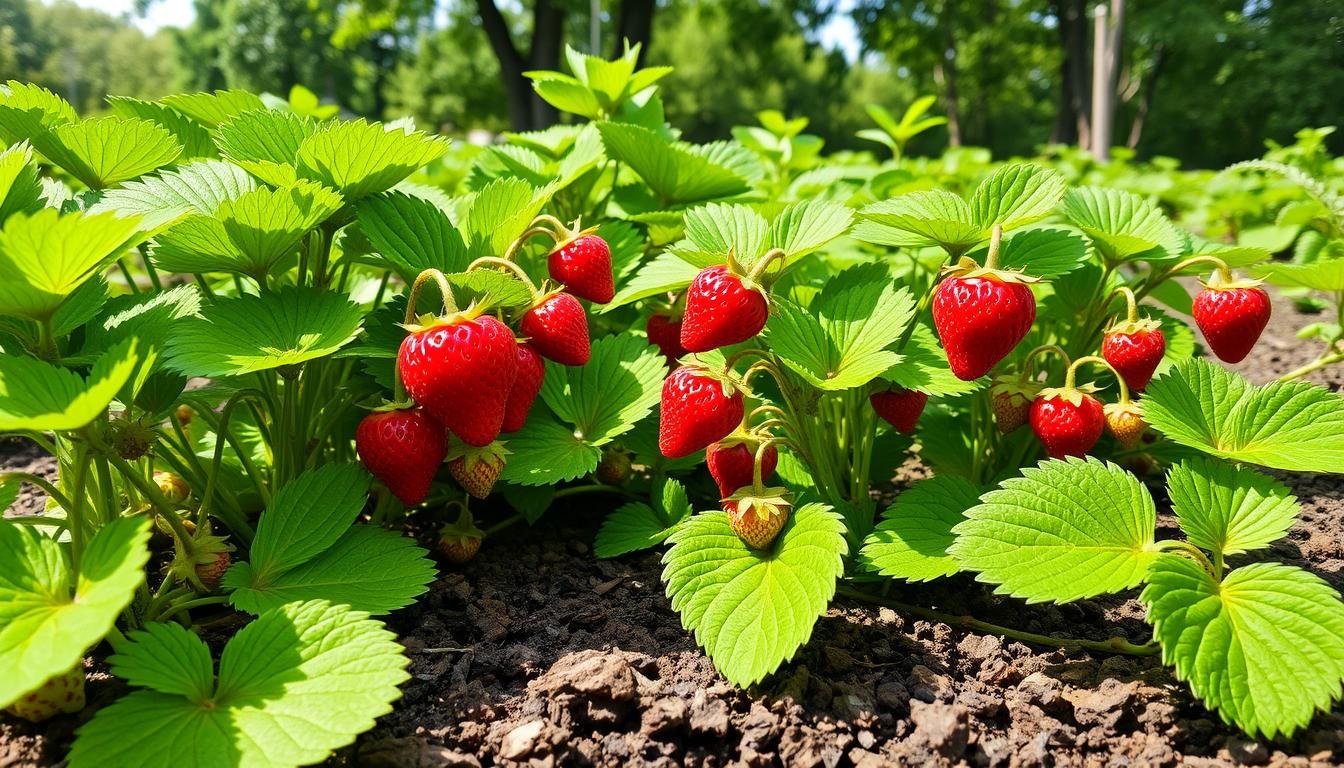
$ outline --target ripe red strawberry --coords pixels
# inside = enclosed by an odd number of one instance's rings
[[[1009,434],[1028,422],[1031,404],[1041,389],[1041,384],[1019,375],[1008,377],[997,377],[990,391],[992,408],[996,426],[1002,434]]]
[[[895,387],[889,390],[876,392],[870,395],[870,403],[879,416],[894,427],[899,432],[908,434],[913,432],[928,400],[928,393]]]
[[[501,431],[506,403],[517,372],[516,340],[508,327],[492,316],[471,317],[469,313],[460,313],[454,318],[446,318],[408,335],[400,347],[398,365],[407,393],[434,419],[470,445],[484,446],[494,441]]]
[[[1163,357],[1166,346],[1165,337],[1158,322],[1150,319],[1138,321],[1128,321],[1117,324],[1105,333],[1101,347],[1102,357],[1117,370],[1130,390],[1138,392],[1145,388]]]
[[[724,509],[727,513],[731,530],[750,548],[761,550],[768,548],[776,539],[787,521],[792,508],[792,504],[784,488],[758,488],[748,487],[723,500]]]
[[[82,660],[66,672],[58,674],[49,679],[36,689],[22,696],[4,710],[14,716],[36,723],[43,722],[60,713],[71,714],[78,712],[85,707],[85,675]]]
[[[1097,443],[1106,425],[1101,402],[1078,387],[1044,388],[1032,404],[1030,418],[1033,431],[1045,447],[1048,455],[1053,458],[1072,456],[1082,457]]]
[[[646,327],[647,335],[651,344],[656,345],[667,359],[670,367],[676,367],[680,358],[689,353],[681,344],[680,337],[682,326],[682,321],[667,315],[655,314],[648,319]]]
[[[540,355],[564,365],[579,366],[586,364],[590,356],[590,343],[586,312],[576,298],[566,293],[556,292],[543,297],[523,315],[520,325],[521,331]]]
[[[532,406],[544,382],[545,364],[541,357],[529,343],[521,343],[516,346],[517,369],[513,385],[509,392],[505,407],[505,415],[502,425],[502,432],[509,433],[519,431],[524,427]]]
[[[768,318],[768,306],[764,289],[748,280],[733,273],[725,265],[707,267],[699,272],[689,287],[680,335],[681,346],[689,352],[702,352],[742,342],[754,337],[764,328]]]
[[[706,461],[710,473],[719,488],[721,498],[727,498],[742,489],[753,484],[754,480],[755,454],[759,448],[759,441],[751,436],[740,434],[712,444],[707,448]],[[769,445],[762,456],[761,471],[762,483],[772,477],[777,468],[778,452],[774,445]]]
[[[363,418],[357,428],[355,441],[358,455],[367,470],[377,478],[406,506],[413,507],[425,500],[439,465],[444,461],[448,448],[446,429],[421,408],[373,411]]]
[[[489,496],[505,465],[504,457],[508,452],[501,443],[495,442],[485,447],[474,447],[455,440],[448,458],[448,468],[454,479],[472,496],[479,499],[484,499]]]
[[[565,286],[570,293],[593,302],[604,303],[611,301],[615,293],[610,248],[606,241],[596,234],[581,234],[571,240],[559,244],[548,256],[548,269],[551,278]]]
[[[1108,403],[1103,408],[1107,429],[1112,436],[1125,450],[1131,450],[1137,447],[1148,425],[1143,416],[1142,410],[1137,403]]]
[[[1035,298],[1027,284],[1031,279],[1019,273],[978,267],[974,261],[965,258],[935,290],[932,305],[934,323],[954,374],[962,380],[973,380],[987,373],[1010,352],[1028,334],[1036,314]]]
[[[1214,354],[1224,362],[1235,363],[1243,360],[1255,344],[1268,322],[1271,312],[1269,297],[1257,281],[1243,280],[1220,280],[1216,275],[1194,299],[1192,315]]]
[[[728,435],[741,424],[744,413],[744,399],[741,390],[733,383],[698,366],[682,366],[672,372],[665,381],[662,389],[659,431],[659,448],[665,457],[678,458],[691,454]]]

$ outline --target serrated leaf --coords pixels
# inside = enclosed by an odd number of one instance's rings
[[[947,362],[947,358],[932,329],[920,322],[900,352],[901,360],[882,374],[882,378],[906,388],[937,396],[958,395],[975,391],[986,386],[989,380],[988,376],[967,382],[953,374]]]
[[[411,283],[422,270],[433,268],[446,273],[464,272],[470,262],[467,247],[460,233],[446,214],[430,201],[398,192],[390,192],[365,198],[358,206],[357,217],[360,228],[382,257],[387,260],[404,280]]]
[[[136,371],[139,363],[136,339],[128,339],[98,358],[86,380],[69,369],[57,367],[36,358],[0,355],[0,432],[27,431],[65,431],[81,429],[103,414],[118,392]]]
[[[162,127],[170,133],[182,148],[181,158],[185,159],[217,157],[217,151],[208,131],[204,126],[165,104],[122,96],[110,96],[106,98],[113,113],[125,118],[137,118],[151,121]]]
[[[859,557],[866,568],[882,575],[914,581],[926,581],[953,574],[960,570],[956,559],[946,553],[954,540],[953,527],[964,520],[964,511],[978,503],[979,489],[968,480],[954,475],[937,475],[916,483],[898,495],[893,503],[883,514],[883,519],[866,539]]]
[[[726,198],[747,191],[749,182],[739,171],[682,144],[668,142],[651,130],[633,124],[602,122],[597,124],[609,156],[628,165],[661,199],[665,206]]]
[[[595,120],[602,115],[602,109],[596,98],[590,90],[574,79],[557,73],[547,73],[545,78],[534,77],[533,88],[543,100],[560,110]]]
[[[101,189],[155,170],[171,163],[181,155],[182,147],[167,129],[152,121],[110,116],[55,126],[30,138],[35,148],[51,161],[93,189]]]
[[[260,296],[247,295],[223,299],[204,307],[200,316],[180,321],[168,343],[167,354],[169,367],[187,375],[211,377],[238,375],[292,365],[332,354],[354,338],[361,329],[362,313],[360,307],[339,294],[311,288],[286,287]]]
[[[825,613],[843,570],[843,558],[847,551],[843,519],[824,504],[808,504],[797,509],[769,551],[751,550],[733,533],[726,514],[717,510],[690,517],[669,538],[673,545],[665,555],[663,577],[672,606],[721,673],[732,682],[744,686],[758,682],[788,660],[810,637],[817,619]]]
[[[386,131],[383,125],[359,121],[332,123],[307,138],[300,144],[297,156],[298,177],[314,180],[339,192],[347,202],[354,202],[368,195],[389,189],[426,164],[443,156],[449,146],[446,139],[395,129]]]
[[[855,238],[876,244],[904,247],[940,246],[956,257],[987,238],[988,232],[975,221],[975,215],[968,204],[958,196],[944,190],[935,189],[909,193],[901,196],[869,205],[860,211],[861,222],[853,230]]]
[[[522,179],[507,178],[494,181],[479,191],[472,199],[463,224],[469,239],[470,255],[474,258],[485,256],[499,256],[506,252],[510,244],[527,230],[534,218],[549,200],[555,189],[553,185],[537,188]]]
[[[117,675],[133,686],[151,689],[166,694],[177,694],[196,701],[204,700],[212,694],[215,686],[213,663],[209,649],[198,637],[179,624],[167,622],[153,622],[145,625],[143,629],[129,634],[132,641],[123,645],[107,660],[115,669]]]
[[[573,425],[573,437],[595,447],[605,445],[627,431],[651,412],[659,400],[666,367],[662,356],[642,338],[627,333],[600,339],[592,343],[589,363],[579,367],[564,366],[549,361],[540,395],[549,408],[563,421]]]
[[[828,282],[809,312],[783,299],[776,302],[778,312],[769,319],[766,332],[773,350],[785,364],[814,386],[826,390],[843,390],[863,385],[887,371],[900,361],[900,356],[886,348],[897,341],[914,315],[915,305],[907,289],[898,289],[886,267],[879,264],[864,264],[847,269]]]
[[[969,203],[973,219],[982,229],[989,230],[998,224],[1006,232],[1038,221],[1051,215],[1067,189],[1067,181],[1058,172],[1033,164],[1011,164],[1000,167],[979,185],[970,198]]]
[[[213,92],[201,92],[171,95],[160,100],[165,104],[175,109],[209,128],[214,128],[236,116],[249,111],[265,108],[265,103],[257,96],[244,90],[217,90]]]
[[[33,84],[9,80],[0,89],[0,137],[8,144],[16,144],[39,129],[76,121],[80,118],[74,108],[65,100],[51,91]]]
[[[508,438],[507,447],[511,452],[502,475],[502,480],[524,486],[552,485],[585,476],[595,470],[601,457],[601,449],[576,436],[573,429],[556,421],[547,413],[538,413],[535,408],[524,428]]]
[[[1005,237],[1001,244],[998,261],[999,268],[1020,270],[1029,275],[1045,278],[1053,278],[1074,271],[1088,261],[1087,245],[1081,236],[1068,230],[1053,228],[1037,228],[1017,232]],[[971,256],[983,264],[984,258],[980,254],[972,252]]]
[[[1148,259],[1178,257],[1181,250],[1179,233],[1157,206],[1147,199],[1133,193],[1115,189],[1096,187],[1078,187],[1069,190],[1064,196],[1060,209],[1066,218],[1091,238],[1094,246],[1106,258],[1112,260],[1124,260],[1142,256]],[[1163,249],[1156,253],[1149,253],[1159,248]]]
[[[1023,598],[1030,602],[1068,602],[1138,586],[1158,553],[1155,543],[1156,510],[1150,494],[1136,478],[1113,463],[1092,459],[1046,460],[981,496],[981,503],[966,512],[967,520],[953,528],[958,539],[947,549],[965,569],[977,572],[977,580],[997,585],[995,592]]]
[[[1257,388],[1238,375],[1200,358],[1180,363],[1148,385],[1143,399],[1145,414],[1150,424],[1178,443],[1221,458],[1293,471],[1316,472],[1339,472],[1344,465],[1344,398],[1323,388],[1303,382],[1276,382]]]
[[[256,182],[240,168],[224,161],[209,160],[191,163],[123,184],[118,188],[105,191],[88,212],[92,214],[110,211],[121,217],[141,216],[141,229],[152,233],[160,231],[189,214],[212,215],[224,201],[235,199],[257,188]]]
[[[1177,677],[1189,683],[1196,696],[1219,713],[1224,722],[1233,723],[1252,736],[1287,737],[1308,724],[1317,710],[1328,710],[1339,697],[1344,676],[1344,607],[1338,594],[1321,579],[1302,570],[1277,563],[1256,563],[1232,571],[1218,584],[1194,561],[1168,554],[1154,562],[1140,600],[1145,604],[1166,664],[1175,665]]]
[[[786,207],[770,224],[770,245],[784,251],[787,265],[824,247],[847,232],[853,221],[853,211],[846,206],[817,200],[808,200]]]
[[[211,698],[201,699],[141,689],[102,709],[82,729],[69,757],[72,768],[173,768],[200,763],[202,754],[221,764],[276,768],[317,763],[373,726],[376,718],[391,711],[391,703],[401,695],[398,686],[410,677],[404,670],[408,662],[393,634],[366,614],[322,601],[286,604],[261,616],[228,641],[220,661],[218,683]],[[142,734],[142,738],[128,739],[126,733]]]
[[[298,182],[276,189],[262,187],[221,203],[213,215],[243,260],[233,270],[256,276],[267,275],[281,259],[291,253],[304,235],[339,209],[342,203],[341,196],[318,184],[310,182]]]
[[[684,218],[687,241],[671,249],[682,259],[699,268],[725,263],[727,255],[731,252],[738,263],[749,269],[766,251],[769,245],[770,226],[764,217],[748,206],[712,203],[686,211]]]
[[[529,307],[533,299],[532,291],[512,272],[487,269],[478,269],[468,272],[452,273],[445,276],[450,284],[465,291],[456,294],[460,303],[467,303],[462,299],[469,299],[482,308],[507,307]]]
[[[607,559],[654,547],[666,539],[675,529],[675,525],[668,527],[655,510],[647,504],[640,502],[632,502],[619,507],[608,516],[596,534],[593,553],[600,559]]]
[[[103,304],[96,318],[85,326],[85,339],[80,355],[82,359],[94,354],[101,354],[127,339],[135,338],[144,350],[161,350],[167,339],[174,332],[176,321],[198,314],[201,307],[200,295],[195,285],[181,285],[162,292],[117,296]]]
[[[300,149],[304,141],[319,131],[320,125],[316,120],[290,111],[259,109],[237,115],[218,127],[219,147],[225,157],[247,167],[247,163],[258,163],[260,169],[275,166],[288,166],[292,176]]]
[[[25,142],[12,146],[0,153],[0,225],[13,213],[30,214],[43,207],[42,186],[36,167],[32,163],[32,150]]]
[[[698,272],[698,268],[671,252],[667,252],[657,255],[650,261],[641,266],[625,284],[621,286],[612,300],[602,307],[601,312],[607,312],[636,301],[666,293],[678,291],[688,287]]]
[[[1344,292],[1344,258],[1324,258],[1307,264],[1279,263],[1263,264],[1253,269],[1252,274],[1273,284],[1288,287],[1298,287],[1327,292]]]
[[[6,220],[0,234],[0,314],[14,314],[40,321],[54,313],[65,299],[131,242],[136,234],[137,222],[135,218],[122,219],[110,213],[95,214],[69,213],[63,215],[53,209],[43,209],[32,215],[14,214]]]
[[[1211,552],[1232,555],[1266,547],[1286,534],[1300,510],[1297,500],[1282,483],[1256,471],[1215,460],[1201,457],[1184,461],[1171,469],[1168,479],[1171,501],[1181,527],[1191,542]]]
[[[78,578],[73,577],[63,546],[32,528],[0,519],[0,550],[8,554],[0,562],[0,666],[7,671],[0,679],[0,708],[41,686],[47,679],[70,669],[82,658],[86,650],[101,640],[112,628],[118,615],[129,603],[144,578],[143,569],[148,559],[149,523],[145,517],[115,519],[97,532],[83,553]]]

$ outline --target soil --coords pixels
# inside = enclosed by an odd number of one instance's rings
[[[1249,741],[1209,713],[1152,657],[1102,656],[1033,647],[840,599],[819,623],[811,642],[777,673],[750,690],[738,689],[721,678],[680,625],[663,592],[657,551],[599,562],[588,547],[608,503],[555,509],[536,529],[519,530],[507,547],[488,545],[465,567],[445,566],[428,596],[390,619],[413,660],[401,703],[353,746],[335,755],[332,764],[369,766],[586,765],[613,766],[861,766],[944,764],[977,766],[1226,765],[1339,765],[1344,761],[1344,715],[1338,706],[1290,741]],[[1149,639],[1141,608],[1132,597],[1091,600],[1063,606],[1030,606],[996,597],[969,578],[957,577],[929,585],[893,587],[892,598],[1033,631],[1103,639],[1119,633],[1138,643]],[[1309,569],[1344,590],[1344,483],[1333,477],[1282,474],[1302,502],[1302,517],[1271,556]],[[89,710],[36,727],[0,718],[0,767],[57,764],[80,723],[117,696],[122,687],[90,659]],[[1308,319],[1277,298],[1274,319],[1252,356],[1236,367],[1257,383],[1310,361],[1316,352],[1293,335]],[[41,454],[0,446],[3,464],[51,469]],[[1338,391],[1344,383],[1344,365],[1311,378]]]

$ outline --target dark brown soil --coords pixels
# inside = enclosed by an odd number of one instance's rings
[[[1291,740],[1275,744],[1247,740],[1209,714],[1154,658],[1105,657],[1033,647],[841,600],[819,623],[813,639],[790,664],[749,692],[737,689],[719,676],[671,611],[661,585],[659,552],[597,562],[587,546],[608,505],[553,510],[547,523],[483,550],[477,560],[463,568],[446,567],[425,599],[389,620],[406,644],[413,676],[397,709],[332,762],[360,766],[547,765],[689,765],[875,766],[917,764],[1018,765],[1332,765],[1344,762],[1344,718],[1338,707]],[[966,577],[927,585],[894,587],[892,597],[1037,632],[1103,638],[1119,633],[1138,643],[1148,639],[1141,608],[1134,599],[1091,600],[1065,606],[1030,606],[994,597]],[[1274,549],[1275,557],[1310,568],[1337,588],[1344,588],[1344,484],[1336,477],[1284,475],[1304,505],[1301,520]],[[54,765],[87,712],[35,727],[0,719],[0,765]],[[1237,367],[1257,383],[1308,362],[1316,353],[1292,335],[1307,319],[1277,300],[1274,320],[1253,356]],[[106,704],[120,686],[96,674],[90,687],[91,704]],[[1312,378],[1339,390],[1344,370],[1338,367]]]

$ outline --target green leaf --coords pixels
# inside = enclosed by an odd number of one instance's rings
[[[121,217],[141,216],[141,229],[150,232],[161,231],[189,214],[212,215],[225,201],[235,199],[255,189],[258,185],[245,171],[232,164],[216,160],[194,162],[126,183],[115,189],[107,190],[89,210],[90,214],[112,211]]]
[[[31,214],[43,207],[41,180],[32,161],[32,150],[26,143],[20,143],[9,148],[0,154],[0,225],[13,213]]]
[[[823,504],[807,504],[795,511],[769,552],[749,549],[732,531],[725,512],[704,512],[687,520],[669,538],[673,545],[665,555],[663,576],[673,608],[681,614],[683,627],[690,629],[722,675],[737,685],[746,686],[758,682],[788,660],[810,637],[817,619],[825,613],[844,569],[843,558],[848,549],[841,517]]]
[[[295,181],[297,177],[296,163],[299,150],[304,141],[318,132],[319,126],[317,121],[290,111],[266,110],[248,111],[234,117],[219,127],[219,147],[225,157],[233,161],[264,181],[279,186]]]
[[[1172,468],[1168,477],[1170,497],[1181,527],[1194,544],[1215,553],[1234,555],[1265,547],[1284,536],[1292,525],[1300,509],[1296,499],[1282,483],[1256,471],[1211,459],[1202,457],[1187,460]]]
[[[366,614],[322,601],[287,604],[266,613],[240,631],[225,647],[220,661],[218,683],[211,696],[203,698],[151,689],[135,691],[100,711],[81,730],[69,757],[72,768],[172,768],[209,763],[277,768],[318,763],[374,725],[400,695],[398,686],[410,678],[405,671],[408,661],[394,635]],[[143,681],[147,663],[171,664],[158,656],[160,634],[132,633],[131,644],[151,644],[123,669],[128,649],[112,657],[114,673]],[[181,644],[205,645],[182,630],[171,630]]]
[[[469,272],[453,273],[444,276],[451,285],[465,290],[469,296],[459,293],[455,294],[460,303],[467,303],[462,299],[469,298],[481,308],[508,307],[529,307],[532,301],[532,291],[512,272],[477,269]]]
[[[112,628],[118,615],[130,602],[138,586],[143,583],[150,530],[146,517],[121,518],[99,529],[83,553],[78,579],[74,578],[62,546],[31,527],[0,520],[0,550],[7,554],[0,561],[0,667],[7,671],[0,678],[0,708],[41,686],[46,680],[73,667],[89,648],[101,640]]]
[[[340,196],[316,183],[298,182],[278,189],[260,188],[223,202],[214,213],[223,229],[244,260],[240,270],[252,275],[268,274],[278,262],[292,251],[304,235],[340,208],[342,203]]]
[[[969,202],[973,219],[983,230],[989,230],[1000,224],[1005,232],[1034,223],[1051,215],[1067,189],[1067,181],[1058,172],[1033,164],[1008,164],[997,169],[977,187]]]
[[[1260,265],[1252,270],[1252,274],[1273,284],[1288,287],[1298,287],[1327,292],[1344,292],[1344,258],[1325,258],[1306,264],[1298,264],[1277,262]]]
[[[978,503],[979,490],[969,480],[953,475],[937,475],[915,484],[898,495],[895,501],[883,514],[883,519],[865,541],[859,556],[865,567],[882,575],[914,581],[927,581],[959,572],[957,560],[946,553],[954,540],[953,527],[964,520],[964,512]]]
[[[242,610],[259,614],[296,600],[325,599],[375,614],[384,614],[410,604],[434,577],[434,567],[409,537],[374,526],[353,525],[368,499],[370,476],[353,464],[331,464],[303,473],[279,490],[260,518],[248,561],[235,564],[227,573],[221,585],[231,592],[229,601]]]
[[[602,113],[601,106],[591,91],[573,78],[555,73],[546,73],[546,78],[536,77],[537,73],[527,73],[534,77],[533,88],[541,98],[559,110],[596,120]]]
[[[1131,588],[1141,583],[1150,564],[1158,555],[1155,540],[1156,511],[1152,498],[1139,480],[1116,465],[1096,458],[1045,461],[983,495],[981,503],[966,512],[967,520],[953,528],[958,538],[948,549],[964,569],[976,571],[978,581],[996,584],[996,593],[1024,598],[1029,602],[1051,601],[1061,603]]]
[[[684,289],[692,282],[699,270],[673,252],[665,252],[656,256],[638,269],[630,280],[620,287],[613,299],[602,308],[601,312],[607,312],[630,303],[655,296]]]
[[[601,456],[601,450],[575,434],[575,429],[555,421],[548,413],[534,409],[525,427],[507,440],[507,447],[511,452],[502,475],[502,480],[524,486],[552,485],[588,475],[596,469]]]
[[[0,137],[8,144],[16,144],[39,129],[79,120],[79,116],[71,105],[62,98],[51,91],[36,85],[9,80],[0,89]]]
[[[124,118],[137,118],[154,122],[169,132],[183,149],[181,157],[187,159],[217,157],[217,151],[209,132],[205,127],[178,111],[164,104],[122,96],[110,96],[106,98],[113,113]]]
[[[787,265],[824,247],[847,232],[853,221],[854,213],[848,206],[816,200],[807,200],[786,207],[770,224],[770,245],[785,251]]]
[[[418,169],[444,155],[449,145],[446,139],[398,129],[387,129],[380,124],[360,120],[329,124],[302,142],[297,153],[298,177],[315,180],[337,191],[349,202],[389,189]]]
[[[915,390],[938,396],[957,395],[976,391],[986,386],[989,380],[988,376],[972,381],[962,380],[952,373],[945,354],[932,329],[919,322],[900,354],[901,360],[882,374],[882,378],[895,383],[904,388]]]
[[[213,663],[209,649],[200,639],[180,624],[167,622],[153,622],[145,625],[144,629],[130,634],[131,642],[122,645],[109,660],[117,675],[133,686],[151,689],[166,694],[176,694],[199,702],[210,697],[215,687]]]
[[[212,93],[204,92],[171,95],[160,101],[209,128],[214,128],[236,116],[246,112],[265,108],[265,103],[257,96],[244,90],[217,90]]]
[[[687,241],[674,247],[673,251],[682,259],[699,268],[725,263],[727,255],[731,252],[740,264],[749,269],[768,249],[770,226],[764,217],[749,206],[711,203],[688,210],[684,218]]]
[[[196,315],[201,307],[201,298],[195,285],[186,284],[161,292],[118,296],[109,300],[102,307],[95,320],[85,326],[85,341],[80,354],[80,360],[94,354],[101,354],[127,339],[135,338],[144,350],[161,350],[176,327],[176,321]]]
[[[814,386],[826,390],[842,390],[860,386],[881,375],[901,360],[900,355],[885,349],[898,340],[914,316],[915,306],[908,290],[897,288],[885,265],[863,264],[845,270],[827,283],[810,312],[782,299],[776,302],[778,313],[770,318],[766,332],[772,348],[785,364]]]
[[[411,283],[423,270],[433,268],[448,273],[464,272],[470,262],[467,248],[460,233],[445,213],[428,200],[393,191],[365,198],[357,207],[357,217],[360,228],[382,257],[387,260],[404,280]]]
[[[1086,244],[1082,237],[1068,230],[1052,228],[1039,228],[1017,232],[1004,238],[1001,245],[998,263],[1000,268],[1021,270],[1030,275],[1045,278],[1053,278],[1074,271],[1087,262],[1088,254]],[[984,259],[973,252],[972,257],[983,263]]]
[[[69,369],[57,367],[34,358],[0,355],[0,432],[27,431],[68,431],[82,428],[104,413],[121,388],[135,372],[139,363],[136,339],[128,339],[100,357],[85,380]]]
[[[354,338],[360,332],[362,316],[360,307],[339,294],[312,288],[286,287],[260,296],[247,295],[220,300],[203,308],[201,316],[180,321],[168,343],[168,366],[188,376],[218,377],[243,374],[293,365],[332,354]]]
[[[109,116],[58,125],[30,138],[35,148],[50,160],[93,189],[101,189],[155,170],[171,163],[181,155],[183,149],[171,132],[157,123],[147,120]]]
[[[1257,388],[1238,375],[1200,358],[1180,363],[1148,385],[1143,400],[1147,421],[1177,443],[1232,461],[1251,463],[1285,470],[1308,472],[1339,472],[1344,466],[1344,398],[1323,388],[1303,382],[1276,382]]]
[[[506,252],[510,244],[525,232],[554,192],[554,186],[537,188],[522,179],[504,178],[488,184],[473,197],[464,222],[464,228],[469,237],[470,255],[474,258],[485,256],[499,256]]]
[[[1180,234],[1157,206],[1147,199],[1133,193],[1115,189],[1095,187],[1078,187],[1069,190],[1064,196],[1060,209],[1066,218],[1091,238],[1096,249],[1109,260],[1125,260],[1141,256],[1145,258],[1175,258],[1181,253]],[[1159,248],[1163,250],[1155,254],[1149,252]]]
[[[136,234],[137,220],[133,218],[122,219],[110,213],[95,214],[69,213],[63,215],[53,209],[44,209],[32,215],[16,214],[9,217],[0,233],[0,314],[14,314],[40,321],[51,316],[66,298],[129,244]]]
[[[737,170],[683,144],[667,142],[651,130],[633,124],[602,122],[597,125],[609,155],[630,167],[662,200],[666,206],[725,198],[747,191],[749,182]]]
[[[660,545],[676,528],[675,524],[668,527],[657,512],[647,504],[640,502],[630,502],[618,508],[608,516],[597,533],[594,545],[594,554],[600,559],[608,559]]]
[[[573,437],[595,447],[605,445],[627,431],[651,412],[659,401],[666,367],[662,356],[643,339],[630,333],[600,339],[592,343],[589,363],[579,367],[564,366],[549,361],[540,395],[549,408],[563,421],[574,426]]]
[[[1174,665],[1178,678],[1188,682],[1195,695],[1218,712],[1224,722],[1233,723],[1253,737],[1289,736],[1309,723],[1317,710],[1328,710],[1339,697],[1344,674],[1344,607],[1338,594],[1321,579],[1302,570],[1277,563],[1257,563],[1232,571],[1218,584],[1197,563],[1182,557],[1166,555],[1154,562],[1140,600],[1145,604],[1166,664]]]
[[[1165,280],[1157,285],[1150,293],[1152,298],[1160,302],[1170,309],[1188,316],[1192,314],[1193,306],[1193,299],[1184,285],[1176,280]]]
[[[988,232],[976,222],[974,212],[961,198],[947,191],[936,189],[910,193],[870,205],[860,211],[861,222],[852,231],[855,238],[876,244],[903,247],[940,246],[955,256],[964,253],[987,238]]]

